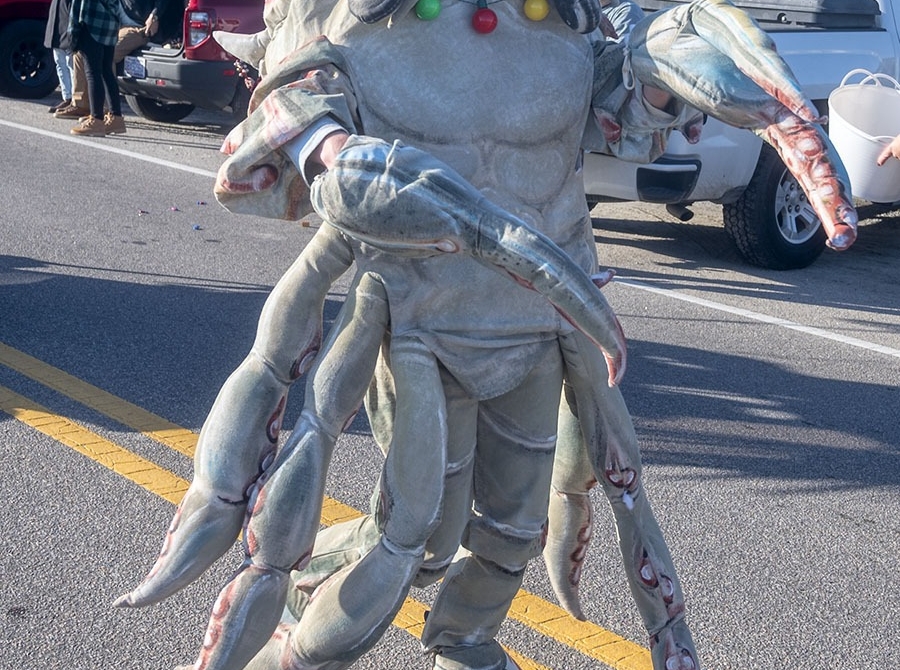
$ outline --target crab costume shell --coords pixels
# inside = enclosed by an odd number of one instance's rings
[[[597,30],[600,8],[589,0],[556,0],[554,13],[538,3],[375,0],[276,0],[266,5],[266,32],[242,38],[264,75],[253,96],[253,113],[228,137],[215,195],[229,209],[295,220],[314,209],[325,222],[272,292],[262,313],[253,350],[223,386],[200,435],[193,482],[172,523],[162,553],[145,580],[115,604],[136,607],[159,602],[195,579],[243,533],[246,560],[216,601],[195,670],[333,670],[348,667],[376,644],[411,588],[442,580],[421,639],[432,666],[441,670],[498,670],[515,667],[494,638],[521,583],[527,562],[542,552],[559,602],[573,615],[582,618],[577,589],[591,528],[589,490],[599,483],[613,509],[627,580],[648,632],[654,670],[695,670],[700,668],[674,566],[643,487],[637,438],[617,385],[625,371],[625,336],[600,290],[613,273],[600,273],[579,171],[580,150],[586,145],[634,160],[654,160],[674,127],[696,140],[700,111],[754,130],[777,147],[810,194],[835,249],[852,244],[856,220],[844,171],[792,76],[754,23],[724,0],[697,0],[637,25],[628,48],[606,42]],[[376,440],[386,455],[370,515],[317,533],[326,471],[335,441],[364,400]],[[331,284],[352,266],[356,276],[339,319],[322,341],[322,305]],[[304,410],[289,439],[278,445],[277,430],[291,383],[306,374]],[[334,127],[350,135],[332,165],[318,174],[305,157]],[[645,102],[644,84],[674,97],[662,110]]]

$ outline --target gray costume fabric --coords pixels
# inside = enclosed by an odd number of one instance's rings
[[[387,24],[363,25],[338,4],[275,3],[269,13],[271,36],[249,118],[230,134],[223,149],[229,156],[219,171],[215,197],[231,211],[295,220],[311,213],[310,186],[284,150],[321,119],[333,120],[352,134],[400,141],[431,153],[453,167],[493,202],[547,235],[589,275],[597,270],[596,251],[577,163],[583,146],[646,163],[663,151],[668,133],[692,115],[680,106],[676,117],[644,104],[640,83],[630,78],[628,49],[605,41],[599,34],[578,35],[557,18],[537,24],[523,21],[518,3],[494,2],[501,27],[486,39],[467,28],[472,7],[466,3],[446,4],[437,27],[405,14]],[[573,328],[544,298],[460,254],[413,257],[390,255],[349,239],[359,272],[378,277],[388,297],[391,342],[421,343],[437,359],[447,404],[447,471],[442,523],[426,543],[423,567],[439,577],[458,542],[472,553],[448,571],[421,640],[426,649],[448,658],[463,648],[490,656],[500,650],[492,640],[521,581],[526,561],[540,552],[548,501],[528,494],[549,489],[564,363],[559,337],[572,334]],[[368,407],[379,442],[410,433],[394,423],[395,402],[389,366],[379,364]],[[315,546],[340,561],[364,553],[374,536],[356,525]],[[652,605],[645,613],[649,631],[656,636],[673,615]],[[307,663],[318,659],[300,625],[291,646]],[[628,525],[628,538],[659,531],[653,523],[639,520]],[[637,443],[628,424],[622,448],[637,463]],[[467,64],[465,72],[442,66],[450,53]],[[565,364],[581,365],[579,347],[574,347]],[[532,67],[535,52],[545,55],[546,69]],[[589,345],[584,355],[602,365],[600,353]],[[476,613],[470,605],[475,594],[484,605]],[[313,565],[328,565],[330,558],[313,556]],[[467,31],[439,30],[465,23]],[[490,66],[495,58],[503,58],[503,69]],[[429,49],[422,50],[423,31],[427,31]],[[416,76],[417,67],[431,75],[426,80]],[[382,527],[377,503],[372,518]],[[296,582],[317,577],[300,572]]]

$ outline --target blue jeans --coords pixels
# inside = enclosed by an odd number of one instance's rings
[[[62,100],[67,101],[72,100],[73,90],[73,54],[62,49],[58,48],[53,48],[53,56],[60,85]]]

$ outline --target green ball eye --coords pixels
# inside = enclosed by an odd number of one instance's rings
[[[418,0],[415,6],[415,12],[417,17],[422,20],[433,20],[441,13],[441,0]]]

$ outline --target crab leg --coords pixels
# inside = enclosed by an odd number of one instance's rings
[[[294,264],[276,286],[265,305],[253,349],[246,359],[224,384],[202,429],[194,458],[194,478],[170,525],[159,557],[146,578],[131,592],[120,597],[114,604],[119,607],[140,607],[160,602],[196,579],[236,541],[243,523],[250,489],[274,453],[280,429],[283,410],[290,384],[308,369],[320,346],[324,300],[331,285],[352,263],[352,255],[344,239],[334,230],[326,226],[321,228]]]
[[[558,415],[557,443],[555,452],[548,515],[548,533],[542,554],[548,569],[548,576],[560,605],[576,619],[585,620],[578,593],[583,564],[593,532],[593,515],[589,492],[598,484],[585,444],[576,406],[575,392],[568,380],[564,383]],[[593,276],[594,283],[601,289],[615,277],[615,270],[607,269]]]
[[[570,444],[560,444],[565,457],[555,459],[554,483],[574,483],[575,493],[587,490],[593,484],[574,469],[584,463],[584,457],[576,452],[585,448],[596,480],[600,482],[613,510],[627,578],[634,598],[650,636],[654,670],[671,669],[696,670],[699,666],[691,637],[684,620],[684,600],[669,552],[642,485],[640,455],[631,419],[619,390],[596,382],[597,376],[603,373],[603,365],[596,351],[580,332],[559,336],[566,365],[566,378],[571,387],[570,400],[574,397],[582,439],[569,433]],[[549,569],[558,573],[553,584],[569,580],[567,597],[577,597],[577,580],[568,579],[578,567],[586,546],[583,537],[572,533],[570,524],[568,537],[559,538],[561,543],[570,547],[570,551],[557,553],[572,557],[573,564],[548,560]]]
[[[216,627],[215,612],[207,638],[215,641],[212,653],[199,659],[195,669],[224,669],[269,670],[275,667],[289,667],[295,670],[336,670],[349,666],[381,637],[402,603],[423,560],[425,542],[440,522],[446,458],[447,420],[437,361],[419,340],[393,337],[391,348],[392,368],[397,382],[398,400],[394,439],[386,458],[380,484],[380,515],[384,520],[382,534],[363,557],[329,577],[302,604],[299,623],[278,625],[279,607],[285,603],[287,580],[285,570],[274,588],[266,588],[262,598],[254,590],[264,580],[250,573],[246,584],[236,583],[235,597],[223,605],[226,621]],[[258,527],[267,537],[259,537],[259,547],[279,542],[280,529],[272,529],[272,525],[285,525],[295,504],[288,499],[299,491],[292,485],[276,502],[266,499],[275,514],[286,516],[280,522],[273,517]],[[236,644],[215,636],[227,628],[236,639]],[[287,476],[306,478],[297,468],[285,463],[291,469]],[[247,617],[229,617],[234,610],[247,611]],[[371,531],[362,530],[367,539]]]
[[[652,15],[634,27],[630,39],[632,69],[639,82],[662,89],[682,101],[732,126],[750,129],[775,148],[786,165],[803,187],[823,225],[832,248],[839,250],[847,249],[855,240],[858,217],[852,203],[849,179],[837,153],[816,123],[822,120],[816,109],[803,93],[790,69],[777,53],[770,37],[745,13],[724,0],[696,0],[691,3]]]
[[[584,441],[580,424],[574,411],[575,399],[571,385],[567,381],[563,388],[564,393],[560,403],[558,428],[548,515],[548,531],[543,555],[551,585],[561,606],[576,619],[585,620],[579,597],[579,588],[584,560],[592,537],[593,525],[592,507],[589,492],[597,483]]]
[[[292,662],[300,661],[300,667],[326,667],[330,670],[349,666],[379,639],[402,604],[424,559],[426,542],[440,522],[447,451],[447,418],[444,398],[436,358],[416,339],[393,337],[391,345],[391,365],[397,388],[397,404],[393,440],[386,458],[381,480],[381,515],[384,519],[381,541],[361,561],[335,576],[317,589],[292,634]],[[323,632],[341,631],[328,637]]]
[[[353,237],[385,251],[408,255],[433,255],[443,253],[465,253],[487,266],[511,276],[515,281],[544,295],[561,314],[602,349],[607,360],[609,384],[620,382],[625,370],[625,339],[615,314],[592,280],[549,238],[490,202],[451,168],[428,154],[397,142],[390,144],[378,139],[352,136],[338,156],[334,167],[316,179],[311,189],[311,199],[316,210],[326,221]]]
[[[255,483],[244,533],[245,562],[231,581],[223,588],[213,609],[202,651],[195,664],[196,669],[238,669],[244,667],[264,645],[276,628],[286,599],[290,571],[308,562],[319,523],[326,472],[336,438],[358,409],[368,384],[388,321],[387,304],[383,285],[366,272],[349,296],[315,366],[310,372],[303,411],[290,438],[280,450],[271,465]]]

